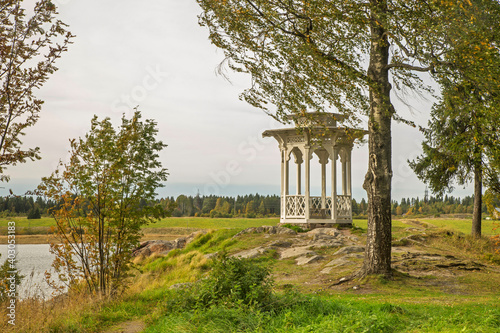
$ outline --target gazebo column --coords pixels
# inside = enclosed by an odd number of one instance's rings
[[[311,159],[310,152],[310,147],[311,146],[308,145],[304,146],[305,176],[305,190],[304,188],[305,194],[305,216],[306,222],[310,217],[310,157]]]
[[[321,195],[321,208],[324,212],[326,208],[326,165],[328,162],[329,155],[327,151],[326,150],[322,150],[320,151],[316,151],[317,156],[318,154],[320,165],[321,163],[321,190],[322,188]]]
[[[352,168],[351,161],[351,148],[347,153],[346,165],[347,171],[347,195],[349,195],[350,196],[349,201],[349,208],[350,206],[349,213],[349,217],[352,222],[352,180],[351,175],[352,177],[351,166]]]
[[[285,183],[284,179],[285,169],[285,149],[281,149],[281,171],[280,175],[281,179],[280,185],[281,185],[280,191],[281,199],[281,218],[284,219],[285,217],[286,212],[285,203],[286,199],[285,198]]]
[[[342,195],[347,195],[347,154],[345,150],[342,153],[341,159],[342,167]]]
[[[282,206],[282,210],[281,214],[282,218],[286,218],[287,216],[286,201],[286,197],[289,193],[289,158],[288,153],[286,149],[283,149],[282,152],[281,175],[281,188]]]
[[[325,209],[326,207],[326,162],[322,162],[321,165],[321,182],[322,190],[321,194],[322,200],[322,209]]]
[[[297,195],[301,195],[301,170],[302,160],[297,159],[296,164],[297,168],[296,183],[296,193]]]
[[[331,196],[332,203],[331,215],[331,219],[335,221],[337,220],[337,167],[336,169],[337,161],[336,163],[337,157],[337,151],[336,147],[333,147],[333,156],[329,156],[332,162],[331,169],[331,179],[332,183],[331,190],[332,191]]]
[[[347,154],[346,166],[347,172],[347,195],[352,196],[352,172],[351,167],[352,169],[351,160],[351,152],[350,150]]]
[[[289,195],[289,156],[285,156],[285,166],[284,185],[284,193],[286,196]]]

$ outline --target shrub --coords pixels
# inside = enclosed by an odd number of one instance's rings
[[[270,303],[272,298],[272,289],[274,281],[271,277],[269,268],[258,263],[253,260],[240,258],[229,257],[224,253],[214,260],[213,268],[209,277],[201,282],[195,296],[197,301],[197,306],[206,307],[219,303],[230,304],[242,304],[260,307],[264,307]]]
[[[224,252],[215,258],[212,263],[212,271],[208,277],[187,288],[183,288],[173,291],[173,294],[165,299],[163,307],[172,311],[182,311],[196,309],[207,309],[216,306],[221,306],[230,308],[235,307],[247,307],[263,309],[268,307],[272,304],[274,297],[272,290],[274,282],[271,276],[269,268],[258,263],[255,260],[229,257]]]

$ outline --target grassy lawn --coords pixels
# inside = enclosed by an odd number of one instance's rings
[[[251,227],[257,227],[265,225],[275,225],[279,223],[279,218],[255,218],[251,219],[247,218],[213,218],[191,217],[169,217],[148,225],[144,227],[144,229],[153,228],[184,228],[207,229],[217,229],[232,228],[245,229]]]
[[[179,227],[183,228],[208,229],[237,228],[242,228],[255,227],[265,225],[275,225],[279,222],[279,218],[217,218],[195,217],[169,217],[145,226],[144,228],[175,228]],[[2,227],[7,226],[8,222],[13,221],[16,223],[16,227],[20,228],[37,227],[49,227],[55,225],[55,219],[48,217],[44,217],[40,219],[33,219],[29,220],[25,217],[9,217],[0,219],[0,226]]]
[[[471,219],[451,219],[441,218],[425,219],[419,219],[419,220],[426,223],[430,226],[434,226],[440,228],[455,230],[461,232],[465,234],[470,235],[471,231],[472,221]],[[482,220],[482,234],[486,236],[500,233],[500,230],[494,230],[494,228],[500,226],[500,224],[498,221],[486,220]]]
[[[467,235],[471,234],[472,219],[441,218],[415,218],[413,219],[393,219],[392,222],[393,232],[408,228],[416,221],[416,225],[420,225],[420,227],[429,228],[435,228],[448,229],[461,232]],[[487,236],[495,235],[500,233],[500,222],[491,220],[482,220],[482,235]],[[363,229],[367,229],[367,220],[358,220],[353,220],[353,224]]]
[[[44,217],[40,219],[30,219],[30,220],[25,217],[8,217],[6,218],[0,218],[0,226],[4,227],[5,226],[6,226],[8,222],[12,221],[16,223],[16,227],[22,227],[20,228],[29,227],[47,227],[54,226],[55,222],[53,218],[48,217]]]

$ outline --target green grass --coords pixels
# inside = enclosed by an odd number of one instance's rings
[[[440,218],[409,218],[406,220],[413,220],[426,223],[422,227],[435,228],[448,229],[461,232],[467,235],[471,235],[472,219]],[[500,233],[500,229],[494,230],[495,227],[500,227],[500,222],[491,220],[482,220],[482,235],[487,236],[495,235]],[[411,225],[403,223],[404,220],[394,219],[392,221],[393,232],[395,232],[411,227]],[[367,226],[367,220],[359,219],[355,219],[352,223],[356,226],[366,230]]]
[[[257,227],[265,225],[275,225],[279,223],[279,218],[257,218],[253,219],[247,218],[213,218],[191,217],[169,217],[148,225],[144,227],[145,229],[150,228],[170,228],[177,227],[203,229],[215,229],[234,228],[245,229],[251,227]]]
[[[16,223],[16,227],[47,227],[54,226],[55,222],[53,218],[49,217],[44,217],[40,219],[31,219],[29,220],[25,217],[9,217],[5,218],[0,218],[0,226],[6,226],[8,222],[12,221]]]
[[[148,230],[159,232],[154,229],[169,228],[184,228],[188,233],[198,229],[216,229],[235,228],[241,230],[251,227],[257,227],[265,225],[275,225],[279,223],[279,218],[257,218],[253,219],[247,218],[213,218],[191,217],[172,217],[165,218],[157,222],[149,224],[143,227],[144,232],[148,234]],[[45,217],[41,219],[35,219],[29,220],[25,217],[14,217],[10,218],[4,218],[0,219],[0,235],[7,235],[7,223],[13,220],[16,224],[16,234],[46,234],[51,226],[55,226],[55,221],[53,218]]]
[[[500,306],[495,302],[490,302],[479,304],[460,304],[451,306],[436,304],[395,304],[380,300],[363,301],[329,297],[307,296],[296,304],[277,312],[270,312],[250,311],[245,307],[229,308],[221,306],[209,308],[203,311],[179,312],[167,313],[156,321],[144,331],[148,333],[163,332],[294,332],[377,332],[384,333],[403,332],[500,332]]]
[[[445,229],[449,229],[461,232],[467,235],[471,235],[472,219],[439,219],[420,219],[418,220],[428,224],[436,227]],[[482,235],[486,236],[490,235],[499,234],[500,230],[494,230],[495,224],[498,226],[500,225],[498,221],[486,220],[482,220]]]
[[[8,230],[7,228],[8,222],[15,222],[16,232],[17,235],[37,235],[41,234],[44,235],[49,233],[50,227],[55,226],[55,222],[53,218],[46,217],[39,219],[29,219],[29,220],[25,217],[10,217],[6,218],[0,218],[0,235],[8,235]]]

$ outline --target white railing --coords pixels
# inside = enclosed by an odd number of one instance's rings
[[[331,217],[333,213],[332,209],[333,207],[332,202],[332,198],[330,197],[326,197],[326,214],[327,218],[331,218]]]
[[[352,206],[351,196],[347,195],[341,195],[337,196],[337,217],[344,218],[350,218],[351,216],[351,204]]]
[[[306,206],[305,196],[301,195],[288,195],[286,196],[285,205],[285,216],[288,218],[305,218]]]
[[[304,195],[286,195],[284,202],[284,218],[305,218],[306,212],[306,200]],[[332,219],[333,210],[333,202],[332,197],[325,197],[325,209],[322,208],[322,198],[317,196],[309,198],[309,214],[311,218]],[[350,195],[338,195],[336,198],[336,202],[337,218],[345,219],[346,218],[351,218],[351,208],[352,204]]]
[[[332,201],[331,197],[325,197],[325,208],[322,208],[322,197],[318,196],[314,196],[316,197],[310,197],[310,217],[313,218],[331,219],[332,209]]]
[[[310,203],[309,207],[310,211],[310,217],[321,217],[322,215],[322,198],[320,197],[310,197]]]

